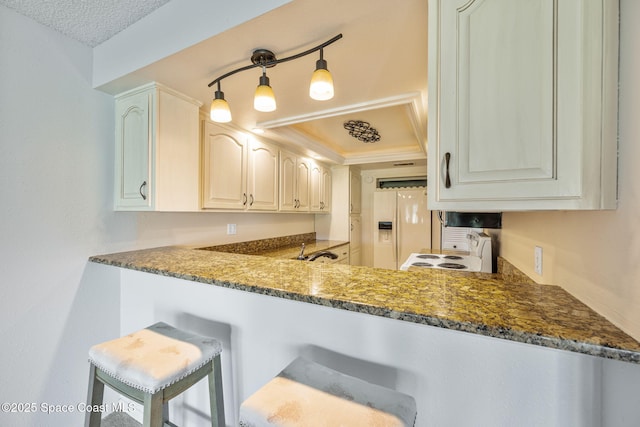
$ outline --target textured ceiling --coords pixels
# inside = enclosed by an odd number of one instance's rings
[[[171,0],[0,0],[0,4],[4,5],[40,23],[91,47],[98,45],[160,7]]]

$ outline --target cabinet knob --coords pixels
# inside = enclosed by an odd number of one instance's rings
[[[254,198],[252,194],[250,194],[250,201],[249,206],[252,206],[254,202]]]
[[[247,197],[246,193],[243,193],[243,206],[247,204]]]
[[[445,179],[445,188],[450,188],[451,186],[451,182],[450,178],[449,167],[451,155],[448,151],[446,154],[445,152],[445,168],[446,172]]]
[[[139,192],[143,200],[146,200],[147,197],[146,196],[142,191],[143,189],[147,184],[146,180],[140,185],[139,190]]]

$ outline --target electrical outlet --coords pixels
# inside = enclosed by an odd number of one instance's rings
[[[536,274],[542,275],[543,257],[543,251],[542,247],[536,246],[534,252],[534,270]]]
[[[236,224],[227,224],[227,234],[230,235],[235,235],[236,233]]]

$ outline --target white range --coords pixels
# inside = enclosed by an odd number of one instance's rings
[[[491,237],[483,233],[477,233],[472,231],[466,236],[469,240],[469,255],[457,255],[412,253],[402,265],[399,270],[407,270],[411,267],[431,268],[452,270],[474,272],[484,272],[491,273],[493,269],[492,264],[492,256]]]

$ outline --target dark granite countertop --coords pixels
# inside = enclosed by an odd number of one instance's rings
[[[524,283],[509,276],[481,273],[464,273],[433,269],[407,272],[336,264],[319,264],[288,259],[212,251],[181,247],[164,247],[90,257],[91,262],[104,264],[203,283],[347,310],[531,344],[635,363],[640,363],[640,343],[626,334],[558,286]]]

